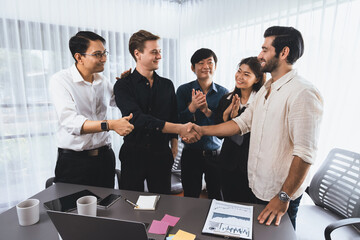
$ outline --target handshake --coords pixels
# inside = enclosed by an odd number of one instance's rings
[[[200,140],[203,135],[203,132],[201,127],[193,123],[189,122],[190,123],[182,124],[180,128],[179,134],[182,140],[187,143],[194,143]]]

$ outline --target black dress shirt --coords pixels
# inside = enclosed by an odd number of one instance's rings
[[[118,80],[114,87],[114,91],[116,103],[121,111],[123,116],[128,116],[131,112],[134,116],[130,121],[134,126],[134,130],[128,135],[124,137],[124,144],[127,144],[135,146],[142,146],[148,148],[162,148],[169,145],[169,140],[172,138],[177,138],[177,134],[164,134],[162,131],[166,121],[176,123],[178,122],[176,97],[173,83],[168,79],[161,77],[154,72],[154,79],[152,87],[150,87],[150,82],[135,69],[133,73],[123,79]]]

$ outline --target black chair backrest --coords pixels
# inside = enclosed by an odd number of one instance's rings
[[[309,194],[315,204],[337,214],[343,218],[360,217],[360,154],[341,149],[335,148],[330,151],[330,152],[320,168],[313,177],[309,189]]]

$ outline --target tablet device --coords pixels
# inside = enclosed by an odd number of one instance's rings
[[[47,202],[44,203],[44,207],[49,210],[65,212],[68,212],[76,209],[77,207],[76,201],[81,197],[90,195],[93,196],[97,197],[98,201],[102,199],[101,198],[95,194],[90,191],[85,189],[85,190],[80,191],[63,197]]]

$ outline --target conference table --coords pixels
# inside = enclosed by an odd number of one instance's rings
[[[212,201],[208,199],[200,199],[170,195],[161,195],[155,211],[144,211],[134,210],[132,206],[121,199],[108,209],[98,209],[97,215],[103,217],[121,219],[141,222],[146,223],[150,223],[154,220],[161,220],[165,214],[180,217],[179,222],[169,230],[168,234],[175,234],[179,229],[196,235],[196,240],[200,240],[223,239],[223,237],[201,233],[203,227]],[[43,203],[52,200],[86,189],[103,198],[112,193],[119,194],[133,202],[137,201],[139,195],[152,195],[148,193],[122,190],[79,185],[61,183],[57,183],[48,188],[31,197],[40,200],[40,222],[31,226],[23,227],[18,224],[16,206],[0,214],[0,239],[13,240],[35,239],[38,240],[58,240],[59,238],[57,231],[46,212]],[[253,221],[253,240],[260,240],[265,239],[269,240],[274,239],[278,240],[283,239],[297,239],[289,218],[287,214],[283,216],[280,226],[271,225],[269,226],[259,224],[256,219],[260,212],[264,209],[264,205],[251,204],[254,212]]]

